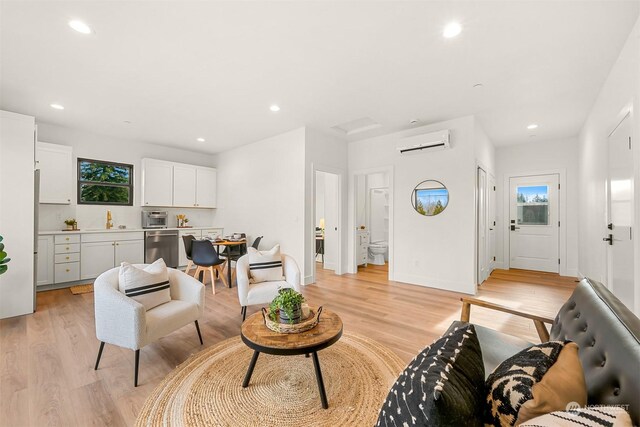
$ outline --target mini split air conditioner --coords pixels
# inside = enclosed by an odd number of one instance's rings
[[[402,140],[403,145],[397,147],[397,150],[402,154],[416,152],[424,150],[429,151],[433,151],[450,148],[450,132],[449,129],[426,134],[423,134],[407,137]]]

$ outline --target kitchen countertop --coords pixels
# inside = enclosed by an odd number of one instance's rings
[[[41,235],[61,235],[78,234],[101,233],[133,232],[139,232],[159,230],[177,230],[181,231],[211,229],[223,229],[223,227],[209,226],[192,226],[194,227],[185,228],[171,227],[160,229],[127,228],[125,229],[113,228],[108,230],[106,229],[89,229],[73,231],[52,230],[48,231],[39,231],[38,234]]]

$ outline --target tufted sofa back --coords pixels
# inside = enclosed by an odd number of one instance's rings
[[[584,370],[588,392],[588,404],[593,405],[607,404],[612,405],[628,405],[628,410],[635,425],[640,425],[640,320],[600,283],[584,278],[577,286],[570,298],[562,307],[556,317],[550,333],[551,340],[572,340],[580,346],[579,354]]]

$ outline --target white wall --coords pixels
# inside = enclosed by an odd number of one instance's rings
[[[106,221],[106,209],[112,210],[114,226],[125,225],[130,228],[141,227],[140,189],[141,185],[141,159],[146,157],[211,167],[215,166],[216,157],[212,155],[136,141],[117,139],[80,130],[44,123],[38,123],[38,140],[73,147],[73,164],[69,165],[73,170],[74,189],[77,181],[77,157],[84,158],[112,161],[134,165],[134,206],[115,206],[77,205],[75,198],[70,205],[57,205],[41,204],[39,229],[44,231],[64,228],[63,219],[76,218],[81,229],[96,228],[104,228]],[[175,214],[185,213],[193,226],[225,226],[215,220],[215,210],[209,209],[162,208],[170,213],[170,225],[175,225]]]
[[[3,237],[4,251],[10,259],[7,272],[0,276],[0,318],[11,317],[30,313],[34,311],[34,215],[34,139],[35,121],[33,117],[8,112],[0,111],[0,233]]]
[[[561,170],[565,173],[566,188],[559,190],[566,193],[566,218],[565,222],[567,241],[565,253],[560,253],[561,259],[566,257],[566,274],[570,276],[577,276],[578,256],[578,147],[577,138],[570,138],[561,140],[539,141],[535,140],[528,143],[511,146],[501,147],[496,150],[496,230],[496,268],[506,268],[505,260],[509,258],[508,247],[504,244],[504,240],[508,235],[509,220],[508,215],[508,204],[505,198],[505,177],[519,175],[533,174],[546,171]]]
[[[470,116],[419,127],[406,131],[355,142],[349,144],[349,173],[375,168],[393,167],[393,177],[391,186],[393,211],[390,262],[394,280],[420,285],[458,291],[471,294],[475,293],[475,174],[476,159],[475,148],[475,119]],[[412,208],[411,194],[417,184],[426,179],[435,179],[442,182],[450,192],[450,203],[442,214],[432,217],[421,216]],[[452,132],[451,149],[400,155],[395,147],[402,144],[402,137],[438,131],[449,128]],[[349,230],[355,230],[355,209],[354,178],[350,181]],[[349,265],[353,265],[354,239],[349,238]]]
[[[606,263],[606,246],[602,239],[607,233],[606,224],[606,195],[605,190],[607,174],[607,137],[626,114],[631,113],[634,163],[635,167],[635,228],[640,227],[640,18],[636,24],[603,86],[579,135],[579,178],[580,182],[579,197],[579,248],[580,252],[578,266],[580,274],[606,283],[607,274]],[[635,301],[623,301],[628,307],[635,308],[636,315],[640,313],[640,239],[635,238]],[[635,229],[634,236],[640,235]]]
[[[216,223],[224,226],[226,232],[246,232],[250,239],[264,235],[260,249],[267,249],[280,243],[282,252],[291,255],[297,262],[301,270],[304,266],[305,188],[305,128],[300,128],[292,131],[233,149],[219,154],[218,163],[218,206],[216,214]]]
[[[314,279],[313,275],[315,264],[314,256],[315,252],[314,197],[314,182],[316,170],[332,173],[340,176],[339,194],[339,204],[342,208],[338,226],[339,237],[343,243],[338,249],[339,253],[339,261],[336,266],[336,273],[341,275],[345,268],[347,255],[344,249],[347,233],[347,173],[347,144],[345,140],[325,133],[318,130],[306,127],[305,132],[305,182],[304,191],[305,229],[304,242],[305,252],[303,273],[304,283],[311,283]]]

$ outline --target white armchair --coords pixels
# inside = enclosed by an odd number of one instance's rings
[[[246,310],[248,305],[268,304],[277,296],[279,288],[292,288],[299,292],[301,289],[301,274],[296,262],[290,255],[282,254],[282,260],[285,280],[281,281],[272,281],[257,283],[250,283],[249,262],[249,256],[245,255],[238,259],[236,267],[238,295],[244,322],[246,316]]]
[[[203,344],[198,322],[203,313],[205,300],[204,291],[204,285],[192,277],[176,269],[168,268],[171,301],[160,305],[146,312],[143,305],[121,293],[119,289],[119,266],[105,272],[96,279],[94,285],[95,316],[96,336],[101,342],[95,366],[97,371],[105,342],[122,347],[131,349],[135,351],[135,363],[134,386],[137,386],[138,378],[139,352],[142,347],[194,321],[201,345]]]

